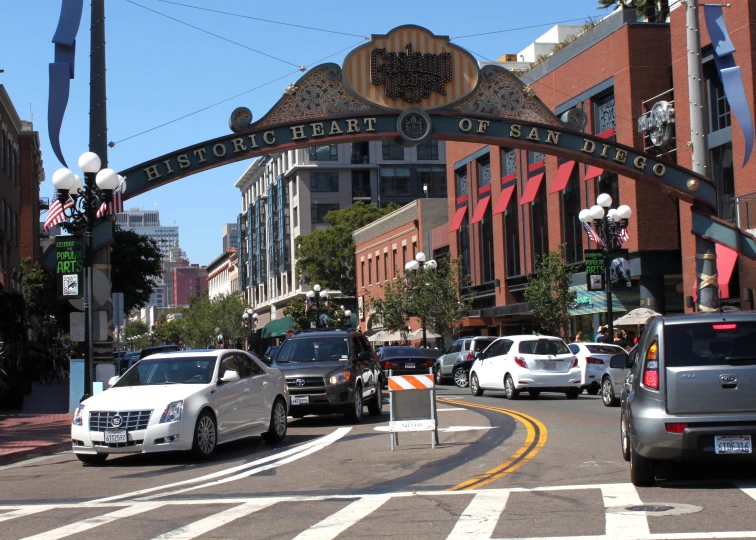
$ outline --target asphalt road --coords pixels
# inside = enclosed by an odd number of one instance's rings
[[[111,457],[101,466],[84,466],[68,453],[0,468],[0,539],[37,538],[239,538],[549,538],[756,538],[756,470],[727,467],[681,467],[663,471],[665,478],[650,488],[634,488],[629,482],[629,465],[621,459],[618,430],[619,410],[604,408],[599,398],[584,395],[573,402],[558,394],[508,401],[499,392],[473,398],[467,391],[444,385],[438,393],[440,444],[431,450],[429,433],[400,434],[398,447],[391,452],[387,412],[354,426],[337,416],[291,420],[285,442],[267,446],[257,437],[220,447],[212,462],[198,463],[186,454]],[[653,505],[646,511],[626,510],[639,505]]]

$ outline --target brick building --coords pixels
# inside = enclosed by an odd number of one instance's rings
[[[606,293],[586,291],[582,250],[597,248],[586,236],[577,215],[581,209],[592,206],[598,193],[610,193],[615,206],[626,203],[633,211],[626,242],[632,274],[630,285],[616,289],[611,303],[617,315],[641,305],[666,313],[681,312],[684,308],[683,266],[680,254],[681,234],[678,201],[654,187],[593,167],[534,152],[463,143],[448,143],[447,160],[450,223],[449,242],[452,256],[461,255],[472,282],[473,309],[466,323],[468,333],[502,334],[533,331],[534,323],[523,297],[527,274],[533,271],[536,258],[564,244],[563,257],[579,271],[572,280],[579,304],[572,311],[572,332],[591,332],[605,321]],[[638,118],[657,100],[666,98],[673,85],[670,24],[637,21],[634,10],[619,10],[520,76],[557,116],[573,108],[583,109],[588,121],[583,131],[640,149],[651,146],[637,128]],[[683,238],[693,237],[683,223]],[[674,153],[665,148],[667,159],[674,160]]]
[[[201,267],[197,264],[193,264],[187,267],[173,269],[172,288],[173,306],[188,306],[190,296],[201,297],[203,293],[207,290],[207,267]]]
[[[20,147],[19,181],[21,189],[20,228],[19,234],[20,252],[21,259],[30,258],[33,262],[41,259],[40,236],[40,212],[47,203],[40,200],[40,184],[44,181],[45,176],[41,154],[39,133],[34,131],[32,122],[21,120],[22,128],[19,141]]]
[[[368,307],[371,300],[384,299],[383,286],[389,280],[403,275],[406,263],[412,261],[419,252],[425,253],[428,259],[446,255],[443,242],[434,250],[433,230],[448,221],[447,201],[443,199],[419,199],[383,217],[368,225],[353,232],[355,247],[359,327],[364,331],[382,330],[383,326],[378,314],[371,313]],[[411,330],[417,330],[420,325],[414,316],[410,321]]]
[[[4,87],[0,84],[0,288],[4,294],[21,294],[21,254],[20,247],[22,200],[22,188],[20,178],[21,148],[20,143],[23,128],[22,123]],[[34,220],[38,222],[38,215]]]

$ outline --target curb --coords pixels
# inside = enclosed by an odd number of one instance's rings
[[[27,450],[23,450],[2,455],[0,455],[0,466],[7,465],[34,458],[59,453],[71,449],[71,441],[62,443],[58,443],[42,446]]]

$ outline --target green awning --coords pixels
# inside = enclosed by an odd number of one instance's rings
[[[294,328],[294,322],[292,318],[288,317],[283,317],[283,318],[271,320],[271,321],[262,327],[262,339],[266,339],[284,337],[289,330]]]

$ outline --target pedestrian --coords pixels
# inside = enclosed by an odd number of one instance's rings
[[[609,343],[609,344],[613,343],[613,339],[608,334],[608,329],[605,325],[600,328],[600,334],[598,338],[595,340],[599,343]]]
[[[598,342],[603,333],[606,331],[607,327],[602,325],[603,326],[600,326],[594,338],[594,341]]]
[[[573,341],[574,343],[578,343],[582,341],[583,337],[583,332],[581,331],[579,332],[578,332]]]
[[[55,372],[55,360],[51,354],[47,354],[45,361],[45,384],[51,384],[52,382],[53,376]]]
[[[625,332],[622,330],[618,330],[615,335],[614,344],[626,349],[628,348],[629,342],[627,341]]]

